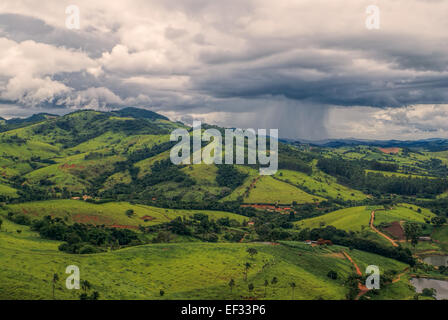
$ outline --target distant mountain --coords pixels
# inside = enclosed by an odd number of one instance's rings
[[[7,120],[0,117],[0,132],[4,132],[10,130],[20,128],[32,124],[55,118],[59,118],[60,116],[54,114],[46,113],[38,113],[26,118],[14,118]],[[119,117],[131,117],[136,119],[157,120],[169,120],[168,118],[155,112],[149,110],[132,107],[127,107],[122,109],[110,112],[109,114],[115,115]]]
[[[51,114],[47,113],[39,113],[37,114],[33,114],[32,116],[25,118],[14,118],[7,120],[6,121],[7,124],[20,124],[25,123],[29,124],[30,123],[34,123],[49,119],[58,117],[58,115]]]
[[[23,127],[32,124],[59,117],[60,116],[52,114],[46,113],[38,113],[26,118],[13,118],[8,120],[4,120],[6,119],[0,117],[0,132],[3,132]]]
[[[168,118],[155,112],[149,110],[132,107],[128,107],[115,111],[111,112],[122,117],[129,117],[145,119],[150,119],[154,120],[158,119],[165,120],[169,120]]]
[[[448,139],[436,138],[429,138],[431,139],[411,140],[378,140],[356,139],[331,139],[312,141],[314,140],[306,140],[302,139],[298,140],[285,139],[284,142],[292,144],[308,144],[314,146],[326,147],[335,148],[346,146],[351,146],[364,145],[382,147],[386,148],[393,147],[402,147],[418,149],[424,149],[430,151],[437,151],[448,150]]]

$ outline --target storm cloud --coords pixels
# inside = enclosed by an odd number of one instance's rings
[[[372,1],[353,0],[207,1],[203,0],[129,1],[115,4],[108,1],[76,1],[80,11],[81,30],[68,30],[65,25],[67,3],[60,1],[33,2],[5,0],[0,5],[0,112],[10,116],[15,105],[17,115],[30,114],[42,109],[56,108],[58,113],[87,108],[105,110],[129,105],[148,108],[166,115],[173,119],[197,119],[230,127],[278,128],[281,137],[314,139],[355,136],[369,131],[369,137],[404,138],[438,136],[447,136],[444,123],[448,101],[448,21],[445,16],[448,6],[447,1],[393,0],[373,1],[380,11],[380,28],[372,30],[365,28],[366,8]],[[423,109],[424,120],[412,115]]]

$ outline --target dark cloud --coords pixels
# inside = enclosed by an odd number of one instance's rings
[[[177,119],[201,119],[229,126],[259,126],[279,128],[281,137],[323,138],[332,133],[327,117],[331,109],[340,107],[393,108],[406,108],[411,105],[443,104],[448,102],[448,36],[445,31],[448,24],[444,14],[448,8],[448,3],[441,1],[400,0],[379,3],[381,11],[381,30],[369,31],[364,27],[365,5],[356,0],[338,1],[245,1],[169,0],[161,2],[148,0],[123,3],[80,1],[83,28],[76,31],[66,29],[61,22],[64,16],[54,20],[53,12],[65,12],[63,3],[51,10],[37,6],[29,8],[11,3],[11,9],[0,13],[0,37],[8,47],[0,55],[0,97],[9,102],[24,106],[30,100],[34,107],[55,105],[69,109],[88,107],[103,108],[130,105],[148,107]],[[396,118],[406,115],[404,111],[386,119],[367,121],[371,129],[376,126],[369,121],[380,121],[379,126],[400,127],[403,132],[437,132],[437,128],[419,120],[400,123]],[[36,48],[35,61],[43,51],[61,58],[53,71],[33,60],[29,47]],[[14,72],[5,67],[17,62],[14,48],[26,56],[26,63]],[[444,117],[446,113],[426,112],[427,117]],[[28,67],[32,76],[24,77]],[[37,44],[24,43],[30,39]]]
[[[114,34],[109,33],[105,34],[94,28],[90,27],[85,30],[79,30],[73,31],[66,28],[56,27],[49,25],[44,21],[40,19],[25,15],[4,13],[0,15],[0,37],[6,37],[17,42],[31,40],[42,43],[70,48],[87,52],[92,57],[99,57],[104,51],[110,51],[118,40]]]

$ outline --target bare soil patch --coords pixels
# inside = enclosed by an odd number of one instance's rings
[[[399,153],[400,149],[396,147],[391,147],[393,148],[377,148],[384,153],[389,154],[395,154]]]
[[[394,238],[400,240],[404,240],[405,238],[404,232],[402,227],[400,223],[398,221],[394,221],[388,227],[384,228],[384,231],[391,235]]]
[[[145,221],[150,221],[155,219],[155,218],[151,216],[146,215],[140,218],[141,219]]]

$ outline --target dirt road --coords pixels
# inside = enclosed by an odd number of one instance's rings
[[[373,209],[371,212],[370,227],[373,231],[377,233],[381,236],[388,240],[394,247],[398,247],[398,244],[393,239],[381,232],[377,229],[376,229],[374,225],[375,212]]]
[[[359,300],[361,296],[368,292],[369,290],[365,285],[360,282],[358,282],[358,288],[360,291],[355,299],[355,300]],[[342,252],[346,258],[350,261],[355,268],[357,275],[362,276],[362,273],[359,267],[358,266],[350,256],[344,251],[342,251]]]

